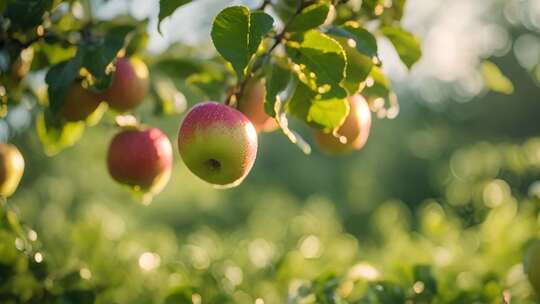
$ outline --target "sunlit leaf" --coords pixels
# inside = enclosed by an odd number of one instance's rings
[[[60,152],[64,149],[72,146],[82,137],[85,127],[85,122],[61,123],[55,120],[52,115],[42,111],[37,117],[36,126],[38,136],[42,144],[46,154],[50,156],[54,155]]]
[[[278,63],[274,63],[267,66],[266,73],[266,83],[265,112],[272,117],[276,116],[275,108],[275,104],[278,94],[286,88],[289,82],[291,77],[291,73],[288,69],[283,67]]]
[[[287,54],[294,63],[293,70],[298,76],[298,78],[314,91],[318,92],[322,94],[329,93],[337,97],[342,97],[347,94],[340,84],[345,75],[346,61],[346,56],[344,50],[338,42],[326,35],[316,31],[310,31],[303,34],[295,35],[287,42],[286,47]]]
[[[343,80],[342,84],[349,94],[351,95],[362,90],[365,85],[365,81],[374,65],[373,60],[369,57],[358,51],[357,49],[350,46],[347,38],[339,37],[334,38],[341,44],[346,54],[347,58],[346,76]]]
[[[330,28],[328,32],[329,34],[346,38],[351,40],[347,40],[347,44],[351,47],[356,49],[367,56],[372,57],[377,56],[378,47],[377,46],[377,42],[374,36],[368,31],[363,28],[356,22],[351,21],[343,25]]]
[[[272,28],[273,20],[270,16],[263,12],[257,12],[251,13],[247,7],[243,6],[234,6],[223,9],[215,18],[212,26],[211,35],[214,45],[223,58],[231,63],[239,78],[243,78],[245,73],[245,69],[251,58],[258,48],[263,36]]]
[[[508,95],[514,93],[514,87],[512,81],[502,73],[502,71],[493,63],[489,61],[484,61],[481,65],[481,72],[486,86],[493,91],[496,92]]]
[[[320,129],[327,131],[331,131],[338,128],[344,121],[349,111],[349,105],[345,97],[343,98],[336,98],[324,96],[313,91],[302,82],[298,82],[295,90],[293,94],[286,104],[286,109],[288,113],[314,127]]]
[[[321,2],[310,5],[304,8],[301,13],[293,18],[291,22],[287,27],[287,31],[292,32],[300,32],[305,31],[316,28],[324,23],[327,17],[330,7],[328,3]]]
[[[407,67],[407,68],[411,68],[420,58],[422,54],[419,40],[412,34],[399,27],[384,27],[380,29],[383,34],[389,39],[394,46],[398,54],[402,61]]]

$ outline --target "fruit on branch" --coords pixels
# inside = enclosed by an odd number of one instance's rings
[[[114,64],[115,69],[110,87],[101,94],[103,94],[103,98],[109,105],[113,109],[120,112],[130,111],[142,103],[149,89],[149,72],[145,63],[139,59],[135,58],[123,58],[117,58]]]
[[[8,144],[0,143],[0,196],[4,197],[8,197],[12,195],[17,188],[23,174],[25,164],[24,159],[19,150],[15,146]]]
[[[266,91],[265,84],[263,79],[250,79],[246,85],[243,94],[238,102],[238,110],[244,114],[253,124],[257,132],[270,132],[275,130],[278,126],[278,125],[274,118],[265,113],[264,106]]]
[[[360,150],[365,144],[369,135],[371,124],[371,112],[368,103],[359,93],[348,98],[348,100],[350,107],[349,113],[342,125],[337,132],[338,135],[345,138],[347,142],[343,142],[331,133],[325,133],[319,130],[315,130],[315,139],[321,150],[326,153],[331,154],[341,154],[350,152],[354,150]]]
[[[240,184],[252,168],[256,157],[258,142],[255,128],[248,118],[239,111],[226,105],[215,102],[206,102],[194,106],[184,118],[179,131],[178,140],[179,152],[186,166],[197,176],[206,182],[224,187],[232,187]]]
[[[69,88],[65,99],[59,111],[61,117],[67,121],[72,122],[86,120],[90,115],[94,113],[99,106],[103,98],[97,93],[84,88],[80,82],[76,81]]]
[[[170,177],[172,162],[172,146],[166,135],[157,128],[153,128],[142,130],[133,127],[121,131],[115,135],[111,142],[109,147],[107,160],[108,170],[113,179],[122,184],[128,185],[132,187],[137,191],[148,193],[159,193],[167,183]]]
[[[540,241],[535,241],[527,249],[524,261],[524,269],[531,284],[537,295],[540,295]]]

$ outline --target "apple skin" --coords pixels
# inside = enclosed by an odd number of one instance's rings
[[[368,103],[359,93],[348,98],[348,100],[350,107],[350,111],[344,122],[337,132],[340,136],[344,136],[348,141],[345,143],[341,143],[332,133],[325,133],[319,130],[315,130],[315,139],[322,151],[328,154],[343,154],[362,149],[366,143],[370,132],[371,124],[371,112]]]
[[[122,57],[123,58],[117,58],[114,64],[115,70],[110,87],[103,92],[102,95],[103,99],[108,103],[111,108],[119,112],[125,112],[133,109],[142,103],[149,89],[149,72],[145,63],[137,58],[130,58],[130,59]]]
[[[264,110],[264,106],[266,91],[265,84],[263,79],[259,79],[257,80],[250,80],[247,84],[243,95],[238,102],[238,110],[244,114],[253,124],[257,132],[271,132],[277,129],[278,125],[275,119],[268,115]]]
[[[163,132],[156,128],[151,128],[146,130],[130,129],[123,130],[114,136],[109,147],[107,159],[108,170],[113,179],[122,184],[131,186],[137,191],[156,193],[160,192],[167,183],[169,179],[172,166],[172,146],[169,140]]]
[[[8,144],[0,143],[0,196],[4,197],[8,197],[12,195],[16,190],[21,179],[24,171],[25,164],[24,159],[19,150],[15,146]]]
[[[211,101],[195,105],[189,112],[184,119],[179,130],[178,141],[179,152],[186,166],[197,176],[208,183],[220,186],[224,188],[233,187],[241,183],[253,166],[256,156],[258,144],[257,135],[255,128],[249,119],[239,111],[226,105]]]
[[[540,241],[535,241],[527,249],[524,261],[524,269],[527,276],[531,285],[539,297],[540,295]]]
[[[59,112],[61,117],[70,122],[82,121],[95,112],[101,103],[102,99],[100,94],[96,93],[84,88],[79,82],[74,82],[69,89],[64,102]]]

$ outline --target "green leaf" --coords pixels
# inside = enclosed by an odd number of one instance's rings
[[[118,52],[121,48],[123,48],[128,34],[135,29],[133,26],[124,26],[112,27],[106,34],[104,38],[96,41],[88,41],[80,45],[84,52],[83,66],[95,77],[96,82],[95,87],[99,90],[104,90],[109,86],[112,79],[112,74],[106,72],[107,66],[115,59]]]
[[[255,54],[261,42],[263,37],[272,29],[274,21],[271,16],[261,11],[256,11],[251,13],[250,23],[249,42],[249,46],[250,54]]]
[[[286,137],[301,150],[304,154],[309,155],[311,152],[311,147],[302,137],[302,136],[293,130],[290,130],[287,116],[285,112],[282,112],[283,108],[281,100],[276,99],[275,106],[274,110],[276,114],[275,118],[281,130]]]
[[[149,34],[145,31],[139,31],[133,35],[129,41],[126,47],[126,52],[125,56],[130,57],[136,54],[141,52],[145,49],[148,44],[149,38]]]
[[[250,14],[248,8],[241,6],[227,7],[219,13],[214,20],[211,32],[212,41],[217,50],[225,59],[231,63],[238,76],[241,78],[244,74],[244,70],[248,63],[249,59],[249,26]]]
[[[416,37],[412,34],[398,27],[382,27],[381,31],[391,42],[394,46],[398,54],[402,61],[409,69],[420,59],[421,55],[421,48],[420,43]]]
[[[159,3],[160,10],[159,11],[158,31],[160,31],[160,25],[163,19],[173,14],[176,9],[184,5],[192,2],[194,0],[160,0]]]
[[[384,12],[385,16],[383,17],[388,18],[389,18],[393,21],[399,21],[402,19],[404,11],[406,0],[394,0],[392,1],[392,5],[390,8],[386,8]]]
[[[80,48],[72,59],[60,63],[50,68],[46,75],[45,80],[48,86],[49,106],[52,113],[57,113],[63,104],[68,88],[77,76],[82,65],[83,61],[83,53]]]
[[[301,32],[316,28],[324,23],[326,19],[329,12],[330,7],[328,3],[317,3],[308,6],[302,10],[302,12],[297,16],[293,18],[291,22],[285,29],[289,32]]]
[[[328,32],[329,34],[346,38],[351,39],[347,42],[349,46],[355,48],[360,52],[370,57],[376,57],[378,51],[377,42],[374,36],[368,31],[363,28],[356,22],[348,22],[343,25],[330,28]]]
[[[363,1],[362,2],[362,10],[368,11],[369,13],[373,15],[373,14],[378,15],[374,13],[376,9],[380,9],[384,8],[384,5],[385,1],[383,0],[365,0]]]
[[[15,29],[22,30],[26,30],[36,26],[42,23],[42,19],[44,14],[47,10],[51,9],[53,2],[52,0],[12,0],[9,4],[7,8],[5,13],[5,17],[11,21],[12,25]]]
[[[495,92],[508,95],[514,93],[514,87],[512,81],[504,75],[500,69],[493,63],[489,61],[484,61],[481,65],[481,71],[484,81],[485,85],[490,89]]]
[[[345,51],[347,58],[346,76],[342,82],[343,87],[345,88],[350,96],[362,90],[364,86],[365,81],[374,65],[373,60],[369,57],[359,52],[356,48],[350,47],[348,38],[340,37],[334,38],[340,43]]]
[[[272,28],[273,20],[271,17],[263,12],[255,12],[251,15],[248,8],[244,6],[234,6],[226,8],[219,13],[214,20],[211,32],[212,40],[216,49],[221,55],[225,59],[231,63],[239,78],[243,78],[247,66],[252,56],[257,50],[264,35]]]
[[[50,44],[43,42],[34,45],[34,59],[32,63],[33,66],[37,65],[36,69],[37,68],[44,67],[57,64],[63,61],[69,60],[70,58],[74,57],[77,51],[77,47],[73,46],[65,47],[60,44]],[[39,61],[39,60],[43,61],[37,63],[34,61]]]
[[[287,111],[293,116],[302,120],[310,126],[329,132],[338,128],[344,121],[349,111],[349,105],[346,98],[337,98],[321,95],[313,91],[307,86],[299,81],[293,94],[286,104]]]
[[[50,156],[57,154],[66,148],[74,145],[82,136],[85,128],[85,122],[65,123],[61,123],[55,119],[53,114],[48,112],[42,112],[37,116],[36,127],[38,136],[44,148],[46,154]]]
[[[274,118],[276,115],[275,108],[275,104],[278,96],[277,95],[286,88],[291,78],[291,72],[277,63],[273,63],[275,64],[268,65],[266,71],[266,93],[265,104],[264,108],[266,113]]]
[[[295,64],[293,71],[297,74],[299,79],[307,85],[311,90],[316,91],[322,94],[329,93],[336,97],[342,97],[347,94],[340,84],[345,75],[346,61],[346,56],[344,50],[338,42],[326,35],[316,31],[309,31],[303,34],[293,36],[286,44],[286,53]]]

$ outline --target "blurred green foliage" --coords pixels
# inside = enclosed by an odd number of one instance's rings
[[[292,153],[279,135],[263,136],[259,162],[249,180],[240,188],[225,192],[211,189],[190,175],[182,164],[177,162],[170,185],[149,207],[141,205],[107,178],[104,162],[105,140],[113,130],[97,126],[78,145],[52,159],[37,155],[29,160],[29,168],[42,168],[25,177],[23,187],[3,210],[7,229],[2,229],[2,290],[9,290],[4,300],[57,303],[59,294],[65,303],[159,303],[261,303],[317,303],[417,303],[501,303],[504,296],[517,303],[533,303],[535,298],[523,272],[522,256],[528,241],[538,236],[538,212],[540,205],[540,186],[534,182],[540,175],[540,138],[531,138],[518,144],[481,142],[460,148],[437,161],[431,159],[419,162],[427,167],[435,195],[418,202],[405,203],[397,197],[369,203],[358,185],[370,182],[363,174],[384,179],[387,175],[407,177],[407,170],[384,173],[385,165],[380,168],[364,168],[374,153],[380,161],[397,154],[384,148],[385,139],[374,136],[365,153],[338,161],[334,172],[326,171],[332,159],[315,154],[317,166],[307,166],[294,177],[297,185],[289,185],[287,163],[279,164],[278,153]],[[329,184],[336,178],[346,182],[350,193],[311,188],[320,180]],[[11,222],[13,208],[37,233],[37,241],[28,240],[31,233]],[[39,149],[38,139],[32,135],[19,139],[24,152]],[[419,180],[402,180],[412,194],[427,186]],[[175,133],[176,121],[161,122],[161,127],[171,134]],[[368,186],[373,192],[386,191],[384,183],[374,183]],[[395,129],[381,125],[373,134]],[[341,162],[351,165],[348,169],[338,167]],[[37,264],[37,252],[44,260]],[[419,135],[412,132],[409,139]]]

